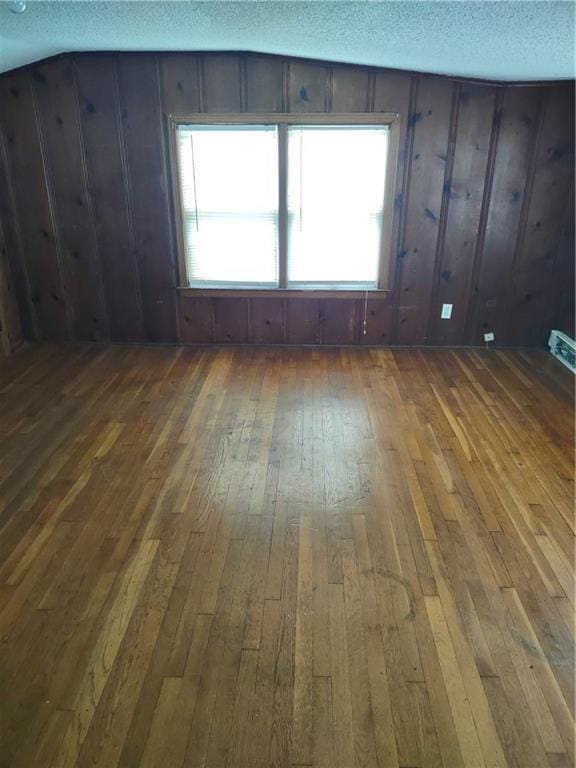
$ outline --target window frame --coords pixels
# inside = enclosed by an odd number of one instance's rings
[[[396,113],[228,113],[220,114],[199,113],[186,115],[168,115],[169,146],[178,269],[178,290],[190,296],[306,296],[351,298],[368,294],[385,298],[390,290],[392,243],[392,231],[400,129],[400,115]],[[288,148],[288,127],[299,125],[336,125],[347,126],[362,125],[385,126],[389,128],[387,159],[384,175],[384,197],[377,286],[373,288],[340,288],[288,287],[287,280],[288,255],[287,188]],[[190,286],[187,274],[186,255],[183,223],[185,214],[181,197],[180,167],[177,148],[179,126],[208,125],[212,124],[241,125],[276,125],[278,132],[278,184],[279,188],[278,211],[278,287],[224,287],[218,288]]]

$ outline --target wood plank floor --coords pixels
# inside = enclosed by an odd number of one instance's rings
[[[0,369],[0,768],[153,768],[252,768],[275,766],[446,768],[565,768],[574,764],[574,612],[573,377],[546,353],[397,350],[44,346],[23,350]]]

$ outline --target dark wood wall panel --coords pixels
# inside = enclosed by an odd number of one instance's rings
[[[45,155],[45,161],[50,180],[49,189],[53,201],[57,238],[63,272],[63,279],[72,337],[83,340],[101,340],[109,337],[107,317],[104,305],[100,267],[96,252],[96,243],[91,201],[88,195],[83,150],[81,143],[77,105],[77,94],[72,60],[62,60],[31,69]]]
[[[90,194],[94,215],[97,245],[108,320],[110,339],[117,341],[136,341],[145,339],[139,290],[138,273],[127,192],[124,182],[125,171],[119,112],[116,62],[114,58],[103,59],[86,57],[76,61],[76,74],[81,122]]]
[[[575,283],[575,250],[574,185],[572,185],[571,192],[567,199],[563,228],[560,239],[557,257],[556,274],[562,275],[562,280],[555,281],[554,309],[555,313],[552,323],[553,327],[564,332],[572,338],[576,338],[576,307],[574,287]]]
[[[351,345],[356,344],[381,345],[390,343],[393,308],[390,302],[384,299],[364,301],[359,299],[275,298],[240,297],[234,298],[208,298],[182,295],[179,302],[179,321],[181,340],[185,343],[209,344],[215,342],[222,343],[280,344],[285,343],[299,345],[319,344],[332,345]],[[363,333],[365,312],[366,316],[366,334]]]
[[[164,113],[170,115],[183,115],[196,113],[201,111],[201,93],[199,63],[198,59],[184,54],[176,54],[174,55],[167,55],[160,58],[161,82],[161,88],[163,108]]]
[[[436,288],[431,308],[430,325],[430,342],[436,345],[460,345],[464,343],[466,312],[480,220],[496,97],[496,89],[484,86],[467,86],[460,88],[456,132],[451,175],[444,188],[445,202],[445,229],[435,277]],[[444,303],[453,304],[453,314],[450,322],[441,319],[441,308]]]
[[[405,73],[378,71],[375,75],[373,111],[380,112],[394,112],[399,113],[402,123],[407,124],[410,118],[409,111],[409,100],[411,87],[413,83],[417,82],[418,78]],[[414,120],[410,120],[412,125]],[[401,146],[402,151],[402,142],[400,142]],[[403,159],[401,155],[400,160]]]
[[[332,72],[332,111],[336,113],[343,113],[366,112],[371,111],[372,105],[371,83],[373,82],[373,76],[366,70],[349,67],[335,66]]]
[[[326,344],[333,345],[343,344],[348,345],[356,343],[358,326],[357,317],[357,309],[358,301],[350,299],[331,299],[322,301],[321,318],[322,325],[321,332],[321,341]]]
[[[14,290],[11,270],[8,257],[8,250],[4,231],[0,220],[0,359],[7,357],[22,344],[23,337],[16,297]]]
[[[378,112],[391,112],[399,115],[400,124],[396,182],[394,193],[394,213],[392,225],[391,244],[390,283],[392,290],[387,302],[386,321],[386,332],[376,332],[374,338],[387,339],[378,343],[391,343],[395,339],[396,311],[399,301],[399,276],[403,259],[402,240],[406,222],[406,192],[409,164],[408,159],[414,131],[414,119],[410,118],[413,113],[418,79],[407,74],[383,72],[379,71],[375,74],[373,111]],[[372,330],[362,335],[361,343],[371,336]],[[380,321],[384,317],[379,310],[378,315]]]
[[[246,74],[246,112],[281,112],[285,111],[284,73],[285,67],[282,61],[263,57],[249,56],[246,60],[245,70]]]
[[[249,298],[250,310],[250,342],[258,344],[279,344],[284,343],[285,337],[285,330],[284,309],[285,301],[281,298]]]
[[[494,331],[497,345],[541,345],[553,325],[573,332],[574,272],[573,200],[574,84],[502,85],[254,54],[206,53],[67,55],[0,76],[0,214],[3,256],[9,267],[26,338],[203,343],[481,345],[484,331]],[[168,114],[270,112],[394,112],[401,117],[392,227],[391,289],[384,299],[265,297],[194,298],[176,290],[178,285],[166,127]],[[440,320],[442,303],[454,304],[451,320]]]
[[[312,63],[292,63],[289,70],[289,112],[310,113],[330,111],[330,102],[328,87],[330,68]]]
[[[30,71],[22,70],[8,77],[0,78],[0,117],[7,160],[7,165],[13,191],[15,213],[22,246],[22,255],[29,278],[30,301],[33,305],[37,323],[37,335],[39,339],[65,340],[70,338],[64,288],[56,239],[53,215],[47,188]]]
[[[368,302],[361,301],[360,304],[358,318],[358,343],[368,345],[389,345],[392,340],[392,334],[395,308],[391,295],[385,300],[368,300]]]
[[[523,239],[514,270],[514,290],[508,316],[512,344],[527,345],[544,343],[554,316],[554,277],[556,257],[564,223],[564,210],[574,175],[574,95],[562,87],[547,93],[537,148],[531,195],[527,210],[527,215],[522,235]]]
[[[179,303],[179,318],[180,339],[183,343],[190,344],[206,344],[214,342],[214,321],[213,300],[209,298],[203,298],[181,297]]]
[[[215,341],[222,344],[231,343],[240,344],[249,342],[249,299],[245,298],[214,298],[213,302],[214,324],[214,333]]]
[[[321,342],[320,326],[322,317],[321,312],[321,302],[317,299],[301,299],[297,298],[292,300],[287,300],[285,309],[286,317],[286,342],[290,344],[317,344]]]
[[[401,252],[401,266],[398,276],[397,340],[401,344],[425,344],[428,340],[428,320],[436,259],[436,252],[441,219],[444,184],[448,157],[448,141],[456,85],[447,80],[439,79],[428,79],[419,84],[415,109],[408,119],[414,128],[414,132],[410,164],[410,176],[406,205],[406,230]]]
[[[237,113],[242,111],[243,103],[240,58],[236,56],[218,55],[206,55],[202,61],[202,84],[202,111],[210,113],[224,113],[228,112]]]
[[[499,127],[493,176],[491,182],[486,228],[482,253],[478,255],[480,264],[471,301],[471,312],[467,338],[469,344],[481,344],[484,332],[494,332],[499,342],[506,344],[511,342],[507,308],[512,285],[514,259],[521,221],[522,208],[526,205],[531,157],[535,141],[535,133],[542,93],[540,88],[507,88],[504,94],[499,121]]]
[[[20,331],[24,338],[36,338],[37,334],[35,316],[30,300],[29,282],[15,206],[13,187],[10,176],[4,138],[0,130],[0,224],[2,229],[4,258],[10,272],[19,319]]]
[[[120,56],[119,61],[119,74],[122,121],[126,148],[127,165],[136,257],[144,319],[145,338],[150,341],[173,341],[177,340],[176,323],[175,269],[173,247],[170,229],[165,151],[163,139],[157,60],[152,56],[126,57]]]

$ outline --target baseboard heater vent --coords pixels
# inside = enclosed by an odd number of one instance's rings
[[[551,352],[555,357],[574,373],[576,373],[576,342],[565,334],[557,330],[552,330],[550,336],[548,344]]]

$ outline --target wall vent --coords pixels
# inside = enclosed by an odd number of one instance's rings
[[[576,373],[576,342],[565,334],[557,330],[552,330],[550,336],[548,344],[551,352],[555,357],[574,373]]]

